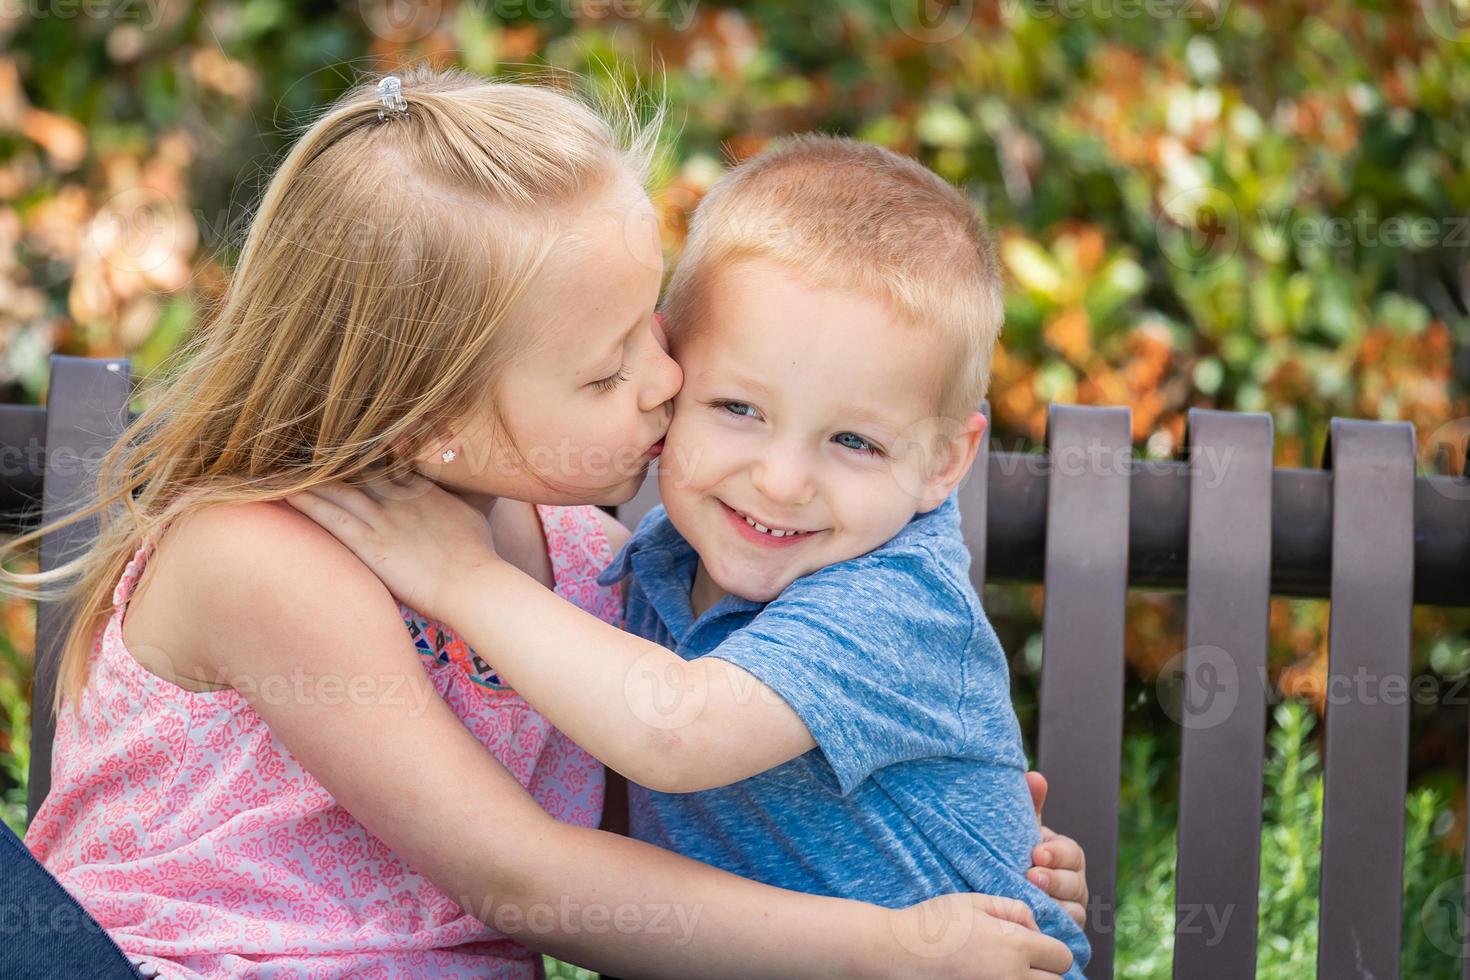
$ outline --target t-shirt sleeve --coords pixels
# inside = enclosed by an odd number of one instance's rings
[[[957,754],[967,742],[961,710],[967,649],[975,626],[975,611],[938,562],[920,547],[832,565],[792,583],[751,622],[707,654],[746,669],[784,699],[803,720],[836,775],[844,796],[876,770],[905,760]]]

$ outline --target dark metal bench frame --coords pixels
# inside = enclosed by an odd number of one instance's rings
[[[1330,598],[1329,675],[1366,675],[1408,690],[1412,604],[1470,606],[1470,488],[1462,477],[1417,477],[1411,425],[1333,419],[1322,470],[1273,469],[1270,416],[1192,410],[1185,459],[1133,461],[1128,409],[1052,406],[1045,455],[982,451],[960,497],[977,590],[990,578],[1045,583],[1038,765],[1052,783],[1047,822],[1080,840],[1089,858],[1091,978],[1112,977],[1124,661],[1124,602],[1129,587],[1187,589],[1174,971],[1180,979],[1251,977],[1255,970],[1266,697],[1267,608],[1271,594]],[[1318,970],[1320,976],[1398,977],[1409,718],[1408,698],[1331,700],[1327,710]],[[96,461],[122,430],[131,388],[126,361],[53,357],[49,407],[0,405],[0,512],[38,501],[45,521],[63,515],[94,488]],[[35,705],[49,705],[62,622],[45,603],[38,616]],[[53,722],[39,707],[33,721],[30,812],[49,789]],[[96,526],[83,521],[42,541],[41,566],[49,569],[87,543]],[[657,500],[651,481],[618,515],[631,525]],[[1230,920],[1218,940],[1196,926],[1206,908]],[[1194,701],[1190,678],[1213,677],[1212,697]]]

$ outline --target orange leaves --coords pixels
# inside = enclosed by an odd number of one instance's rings
[[[82,127],[66,117],[36,109],[29,109],[24,113],[19,129],[25,136],[42,147],[50,159],[52,166],[61,171],[71,171],[81,164],[87,148],[87,137]]]
[[[193,51],[189,61],[192,74],[197,82],[230,98],[243,102],[250,100],[256,94],[258,83],[257,75],[245,64],[229,57],[216,46],[200,46]]]
[[[179,292],[188,286],[199,234],[198,221],[187,205],[186,169],[193,156],[192,140],[180,132],[163,135],[150,157],[140,158],[127,153],[114,153],[101,162],[106,192],[80,225],[68,303],[71,316],[81,325],[100,321],[112,324],[113,341],[123,351],[135,350],[148,336],[161,308],[160,294]],[[93,350],[101,355],[112,351]]]
[[[1092,339],[1091,324],[1086,311],[1079,306],[1073,305],[1065,308],[1048,320],[1043,331],[1046,342],[1069,361],[1077,365],[1083,365],[1092,353]]]
[[[1358,348],[1354,369],[1359,377],[1358,407],[1365,417],[1399,418],[1413,422],[1422,436],[1456,415],[1450,393],[1452,361],[1452,339],[1446,324],[1436,319],[1419,332],[1406,334],[1389,327],[1374,327],[1365,333]]]
[[[1152,593],[1130,593],[1127,602],[1124,650],[1126,661],[1145,683],[1154,683],[1168,664],[1184,649],[1183,602],[1180,596]]]
[[[1000,344],[1007,352],[996,360],[990,397],[998,420],[1039,440],[1045,432],[1046,402],[1059,401],[1130,406],[1133,410],[1133,438],[1142,442],[1163,426],[1170,446],[1177,444],[1189,387],[1174,383],[1180,371],[1169,329],[1156,317],[1133,304],[1145,287],[1144,273],[1127,251],[1110,242],[1103,227],[1071,221],[1058,227],[1047,246],[1012,228],[1003,234],[999,252],[1013,288],[1008,305],[1008,325]]]
[[[1328,689],[1327,607],[1325,603],[1273,599],[1270,604],[1268,629],[1274,645],[1285,648],[1293,656],[1293,661],[1280,670],[1276,677],[1276,686],[1283,696],[1308,700],[1319,714],[1325,709]]]
[[[34,655],[35,638],[36,604],[31,600],[11,596],[0,599],[0,631],[24,661],[30,661]],[[33,549],[14,559],[13,571],[30,574],[38,571],[37,552]]]
[[[21,86],[18,69],[13,58],[0,57],[0,131],[13,131],[18,132],[42,148],[54,169],[64,172],[74,170],[81,164],[87,149],[87,138],[85,130],[73,120],[60,115],[35,108],[28,104]]]

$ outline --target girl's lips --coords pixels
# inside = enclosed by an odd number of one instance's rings
[[[653,444],[644,454],[651,459],[659,457],[663,450],[664,444],[664,440],[660,439]]]
[[[718,501],[729,521],[739,536],[753,543],[772,548],[783,548],[792,546],[814,537],[822,532],[810,532],[797,535],[777,537],[770,534],[761,532],[749,524],[743,516],[722,501]]]

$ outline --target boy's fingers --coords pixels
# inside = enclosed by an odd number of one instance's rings
[[[1040,773],[1036,771],[1028,771],[1025,775],[1027,785],[1032,797],[1033,806],[1035,810],[1038,822],[1040,822],[1044,803],[1048,792],[1048,784],[1046,778]]]
[[[1083,905],[1076,902],[1066,901],[1060,903],[1064,913],[1076,923],[1079,928],[1085,929],[1087,925],[1086,916],[1086,909]]]
[[[1025,980],[1061,980],[1061,975],[1059,974],[1032,969],[1029,969],[1025,975]]]
[[[1081,847],[1074,839],[1061,835],[1054,836],[1033,848],[1032,857],[1035,866],[1073,871],[1085,874],[1085,855]]]
[[[1028,873],[1028,879],[1052,898],[1064,902],[1083,902],[1086,898],[1085,879],[1078,873],[1074,871],[1055,869],[1033,870]]]

